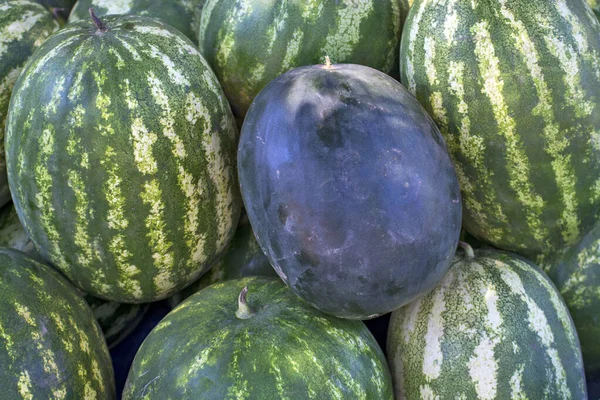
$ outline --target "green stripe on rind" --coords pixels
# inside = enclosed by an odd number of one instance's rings
[[[11,105],[16,111],[10,114],[7,132],[9,169],[18,212],[27,232],[44,258],[49,260],[85,291],[96,296],[121,302],[147,302],[166,297],[193,281],[204,272],[231,239],[241,206],[234,169],[237,135],[230,109],[209,66],[190,42],[173,29],[157,21],[141,17],[106,17],[110,31],[98,36],[88,21],[71,24],[49,39],[27,66],[17,85]]]
[[[332,63],[353,63],[370,66],[387,73],[397,74],[398,65],[398,46],[401,30],[408,6],[406,0],[343,0],[334,2],[321,0],[297,2],[287,0],[276,2],[272,0],[261,2],[242,0],[207,0],[202,13],[199,32],[200,49],[215,71],[231,103],[235,115],[244,116],[253,99],[264,86],[277,76],[295,67],[323,63],[325,56],[330,56]]]
[[[115,384],[111,360],[102,334],[89,308],[73,286],[57,272],[28,258],[18,251],[3,249],[0,253],[0,288],[2,295],[0,306],[2,317],[0,324],[0,381],[3,396],[8,399],[115,399]]]
[[[471,398],[488,399],[521,398],[559,398],[586,399],[586,391],[582,360],[576,332],[565,305],[550,281],[536,266],[517,256],[496,251],[477,251],[474,259],[458,257],[439,287],[423,298],[393,313],[388,332],[388,357],[395,382],[397,399],[426,398]]]
[[[147,398],[267,399],[393,399],[391,379],[382,353],[374,339],[362,322],[338,319],[319,312],[297,298],[280,280],[254,277],[239,279],[213,285],[199,292],[180,305],[161,321],[145,340],[137,354],[129,374],[122,399]],[[244,286],[248,286],[248,305],[254,314],[248,319],[237,319],[238,295]]]
[[[441,2],[418,0],[413,5],[406,22],[401,48],[401,79],[434,117],[446,139],[459,175],[465,208],[464,225],[474,235],[500,248],[515,251],[542,262],[548,260],[586,233],[600,208],[600,147],[597,139],[600,134],[600,114],[596,112],[598,100],[594,93],[600,90],[600,66],[596,55],[600,54],[600,24],[590,18],[590,10],[583,0],[542,2],[500,1],[485,7],[469,0]]]
[[[78,0],[71,11],[68,19],[69,23],[89,18],[88,8],[93,7],[98,16],[103,16],[113,14],[131,14],[149,17],[156,18],[172,26],[180,31],[196,44],[198,37],[198,27],[200,15],[205,0],[165,0],[158,2],[150,0]]]
[[[600,334],[600,228],[597,224],[590,232],[575,245],[556,263],[549,267],[547,271],[567,305],[577,330],[581,345],[586,372],[589,378],[595,377],[600,371],[600,343],[598,339]]]
[[[0,4],[0,207],[10,201],[10,195],[6,173],[6,165],[4,155],[4,133],[10,97],[15,83],[25,63],[32,53],[54,32],[59,28],[58,22],[54,21],[51,14],[42,6],[32,1],[24,0],[9,0]]]

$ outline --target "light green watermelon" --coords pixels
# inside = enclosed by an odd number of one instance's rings
[[[468,253],[458,255],[446,276],[437,288],[424,297],[392,313],[388,332],[387,355],[392,371],[397,399],[581,399],[586,400],[586,385],[578,337],[567,309],[558,292],[546,275],[537,267],[525,259],[514,254],[492,250],[473,250],[464,242]]]
[[[565,253],[561,260],[547,269],[548,276],[553,280],[566,303],[573,318],[580,339],[586,372],[589,378],[595,377],[600,374],[600,225],[596,224],[593,230],[588,233],[584,238]]]
[[[168,302],[170,306],[174,307],[193,294],[202,289],[214,283],[237,278],[249,276],[268,276],[277,277],[277,274],[260,247],[249,223],[246,217],[240,224],[235,235],[226,251],[215,263],[207,273],[194,283],[169,298]]]
[[[54,31],[58,30],[59,26],[52,16],[45,8],[33,1],[25,0],[7,0],[0,3],[0,207],[10,201],[10,195],[6,172],[6,167],[4,151],[4,133],[10,97],[15,83],[26,61],[31,55]]]
[[[295,67],[323,63],[327,55],[333,63],[352,63],[366,65],[388,73],[396,73],[398,66],[398,45],[405,13],[408,8],[407,0],[321,0],[299,1],[251,0],[207,0],[202,12],[199,33],[200,50],[212,66],[227,95],[236,116],[244,117],[253,99],[264,86],[276,77]]]
[[[84,294],[84,298],[90,307],[102,330],[109,348],[116,346],[119,342],[135,329],[144,316],[149,306],[148,304],[127,304],[104,300],[88,295]],[[20,250],[36,261],[43,262],[42,258],[36,250],[19,220],[15,209],[12,203],[0,208],[0,247],[5,247]]]
[[[30,60],[16,84],[11,102],[6,134],[8,174],[19,219],[41,255],[87,293],[104,299],[126,303],[145,303],[168,297],[191,283],[206,271],[232,238],[241,211],[241,203],[235,171],[237,132],[232,114],[216,78],[192,42],[173,28],[157,20],[136,16],[108,16],[102,21],[81,21],[70,24],[48,39]]]
[[[101,331],[89,307],[71,284],[55,270],[35,261],[19,251],[2,248],[0,255],[0,398],[9,400],[66,399],[115,399],[115,384],[111,359]]]
[[[248,277],[211,285],[191,297],[166,316],[147,337],[136,355],[129,373],[123,394],[123,399],[177,399],[214,400],[218,399],[295,400],[344,400],[348,399],[393,400],[392,384],[385,358],[372,335],[361,321],[342,320],[317,311],[295,295],[279,279]]]
[[[101,16],[113,14],[132,14],[156,18],[174,27],[196,43],[198,38],[198,29],[200,18],[200,14],[205,0],[163,0],[159,1],[153,0],[78,0],[72,10],[68,21],[71,22],[89,18],[89,8],[94,8],[96,15]]]
[[[463,225],[473,235],[499,248],[516,252],[542,264],[547,262],[590,230],[600,211],[600,42],[600,26],[584,0],[523,0],[480,2],[461,0],[443,2],[415,0],[407,19],[401,45],[401,80],[435,119],[451,152],[460,182],[464,207]]]

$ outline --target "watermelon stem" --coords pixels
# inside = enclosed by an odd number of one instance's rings
[[[89,8],[89,13],[92,20],[98,29],[99,32],[106,32],[108,31],[108,27],[96,16],[94,8]]]
[[[459,241],[458,244],[465,252],[466,253],[466,257],[470,259],[475,257],[474,251],[472,247],[467,243],[462,241]]]
[[[248,306],[247,303],[247,298],[248,286],[245,286],[242,290],[238,298],[238,309],[236,312],[236,316],[241,319],[247,319],[251,317],[252,316],[252,312]]]

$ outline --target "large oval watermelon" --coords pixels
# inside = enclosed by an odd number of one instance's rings
[[[407,19],[401,47],[401,80],[433,116],[445,138],[454,161],[461,186],[464,206],[464,225],[472,234],[500,248],[517,252],[541,263],[576,241],[589,230],[600,209],[600,63],[600,26],[583,0],[525,0],[478,2],[467,0],[444,2],[416,0]]]
[[[279,75],[295,67],[322,63],[327,55],[336,63],[353,63],[367,65],[387,73],[394,72],[398,69],[398,45],[407,7],[406,0],[344,0],[338,1],[322,0],[300,1],[252,0],[208,0],[202,12],[199,33],[200,49],[211,65],[220,81],[236,115],[241,117],[245,115],[253,99],[267,83]]]
[[[387,355],[392,371],[397,399],[586,399],[586,386],[578,338],[567,309],[555,287],[539,268],[517,255],[493,250],[473,250],[467,245],[469,251],[466,256],[458,255],[448,273],[437,288],[421,299],[393,313],[388,330]]]
[[[95,0],[78,0],[73,8],[69,17],[69,23],[80,20],[89,18],[89,8],[94,8],[96,15],[101,16],[113,14],[132,14],[156,18],[170,25],[178,30],[196,43],[198,39],[198,28],[200,20],[200,14],[205,0],[125,0],[117,1]]]
[[[249,223],[245,217],[245,222],[241,223],[236,232],[227,250],[201,278],[181,291],[170,297],[168,300],[169,305],[174,307],[193,294],[202,289],[214,283],[242,277],[253,276],[278,276],[260,247]]]
[[[3,399],[115,399],[115,385],[111,360],[103,336],[91,310],[73,286],[62,276],[51,268],[34,261],[19,251],[0,248],[0,386],[2,391],[0,395]]]
[[[301,399],[373,399],[382,400],[393,399],[391,379],[383,353],[363,322],[337,319],[316,310],[297,297],[279,279],[250,277],[215,284],[195,294],[166,316],[147,337],[137,353],[129,373],[123,396],[124,400],[141,398],[162,399],[258,399],[262,400]]]
[[[588,377],[592,378],[600,375],[600,225],[596,224],[594,228],[566,253],[561,260],[547,269],[547,273],[556,285],[567,305],[573,318],[580,339],[585,367]]]
[[[50,13],[40,5],[32,1],[26,0],[8,0],[0,3],[0,207],[10,201],[10,194],[6,172],[4,144],[4,133],[10,97],[15,83],[26,61],[31,55],[54,31],[58,30],[59,26]]]
[[[107,343],[109,349],[115,346],[124,338],[136,328],[148,309],[148,304],[127,304],[104,300],[88,295],[84,294],[84,298],[90,307],[101,328]],[[19,250],[26,254],[30,257],[37,261],[43,262],[42,258],[36,250],[20,222],[16,211],[12,203],[4,206],[0,210],[0,247],[5,247]]]
[[[167,297],[192,282],[206,270],[231,239],[240,214],[241,204],[235,176],[236,129],[230,109],[214,75],[192,43],[175,29],[156,20],[137,16],[111,16],[96,26],[89,20],[68,25],[49,39],[30,60],[16,84],[11,102],[6,134],[8,174],[17,211],[26,231],[40,253],[84,291],[97,297],[122,302],[148,302]]]
[[[431,119],[410,93],[392,78],[372,68],[349,64],[300,67],[285,74],[273,81],[256,97],[244,123],[238,151],[238,171],[245,207],[258,241],[275,269],[292,290],[318,309],[340,317],[366,319],[392,311],[431,290],[444,275],[451,262],[460,231],[461,219],[461,204],[458,184],[454,169],[440,133]]]

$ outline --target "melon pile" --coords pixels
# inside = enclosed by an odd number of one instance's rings
[[[14,399],[327,399],[587,399],[587,382],[600,377],[600,27],[594,13],[600,7],[592,0],[409,1],[405,0],[194,0],[60,1],[0,0],[0,233],[0,397]],[[117,387],[109,351],[138,327],[151,303],[163,301],[172,308],[138,348],[123,388]],[[391,313],[386,340],[377,340],[363,322]]]

